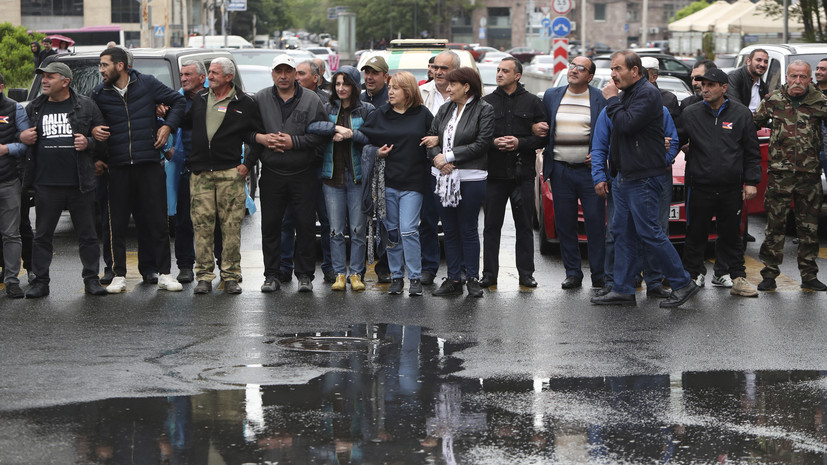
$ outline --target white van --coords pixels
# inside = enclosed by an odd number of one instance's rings
[[[221,35],[216,35],[212,36],[193,36],[188,38],[188,47],[193,48],[231,48],[237,49],[242,48],[254,48],[253,44],[252,44],[241,36],[233,35],[227,35],[226,47],[225,46],[225,36]]]

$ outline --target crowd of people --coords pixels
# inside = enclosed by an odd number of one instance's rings
[[[562,289],[580,289],[583,280],[578,235],[578,209],[584,218],[594,305],[635,305],[637,284],[644,279],[647,297],[661,299],[660,307],[678,307],[696,294],[705,281],[704,251],[713,217],[718,234],[712,284],[729,287],[734,296],[758,296],[756,289],[746,280],[741,222],[744,202],[755,196],[762,176],[756,126],[772,126],[766,191],[767,233],[759,255],[765,266],[757,290],[773,290],[782,259],[785,221],[790,208],[796,221],[802,289],[827,290],[817,277],[817,216],[821,193],[822,122],[826,116],[827,58],[816,71],[817,87],[811,81],[809,64],[797,60],[789,65],[786,85],[770,94],[761,78],[769,63],[766,51],[754,50],[744,66],[727,75],[708,60],[699,61],[692,72],[695,94],[682,102],[657,87],[658,61],[623,50],[612,55],[612,79],[601,91],[590,85],[596,66],[587,56],[574,57],[567,70],[568,85],[547,90],[542,99],[524,90],[521,63],[510,56],[498,63],[496,91],[484,96],[479,75],[450,50],[437,54],[429,65],[429,80],[419,83],[409,72],[390,73],[384,57],[372,57],[360,68],[341,66],[327,83],[321,63],[300,62],[281,54],[272,63],[273,86],[250,96],[234,86],[235,66],[228,58],[182,62],[179,92],[132,68],[127,51],[112,46],[101,53],[99,68],[104,81],[87,98],[71,90],[72,69],[56,60],[41,68],[43,93],[25,109],[3,96],[0,102],[0,166],[0,226],[6,295],[12,298],[48,296],[54,232],[64,208],[68,208],[78,239],[85,292],[95,296],[126,291],[126,239],[130,215],[138,233],[139,270],[144,281],[173,292],[194,281],[193,294],[209,294],[218,276],[225,294],[241,294],[241,226],[248,203],[244,179],[260,164],[261,241],[264,264],[262,292],[276,292],[296,274],[299,292],[312,292],[316,266],[315,221],[322,223],[324,280],[335,291],[364,291],[367,264],[374,263],[379,282],[389,283],[388,294],[403,294],[407,275],[409,296],[417,296],[434,283],[440,263],[439,222],[443,228],[447,276],[431,295],[480,297],[499,280],[499,251],[506,207],[510,202],[516,233],[516,265],[521,286],[534,287],[533,194],[537,151],[545,150],[542,177],[549,183],[555,204],[555,225],[565,272]],[[688,191],[686,243],[682,258],[668,238],[671,167],[680,147],[685,154]],[[30,251],[23,247],[29,208],[24,192],[34,189],[36,222]],[[175,213],[175,255],[179,274],[174,278],[167,213]],[[31,286],[24,292],[19,285],[21,259]],[[479,211],[485,212],[482,242],[478,229]],[[105,268],[100,278],[101,243]]]

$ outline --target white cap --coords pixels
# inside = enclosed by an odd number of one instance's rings
[[[295,59],[291,56],[287,54],[283,54],[276,56],[273,60],[272,64],[271,69],[275,69],[278,65],[285,64],[295,69],[296,65]]]
[[[641,57],[642,66],[647,69],[658,69],[659,67],[659,62],[657,58],[648,56],[644,56],[646,57]]]

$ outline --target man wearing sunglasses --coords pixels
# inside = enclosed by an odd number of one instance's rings
[[[535,134],[547,138],[543,167],[543,180],[549,180],[554,201],[555,227],[560,245],[561,255],[566,271],[566,277],[562,284],[562,289],[576,289],[582,286],[581,257],[578,242],[578,199],[582,206],[588,245],[588,256],[593,287],[602,287],[604,283],[605,231],[606,201],[595,193],[591,176],[590,161],[593,128],[606,100],[598,89],[588,85],[594,76],[595,65],[589,58],[581,56],[573,59],[568,68],[568,85],[549,89],[544,93],[543,101],[549,120],[535,125]]]

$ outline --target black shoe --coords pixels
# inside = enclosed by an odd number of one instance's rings
[[[392,276],[390,272],[384,273],[386,272],[377,272],[377,275],[378,283],[391,283],[392,281]]]
[[[765,278],[757,285],[757,290],[762,291],[771,291],[776,289],[776,282],[774,278]]]
[[[636,298],[634,294],[620,294],[612,291],[602,296],[597,297],[597,296],[590,299],[591,303],[598,305],[607,305],[630,306],[636,306]]]
[[[224,283],[224,294],[232,294],[234,295],[242,293],[242,289],[237,281],[233,281],[225,280]]]
[[[39,298],[44,297],[49,295],[49,287],[46,283],[36,282],[26,291],[25,296],[27,298]]]
[[[582,284],[582,279],[575,276],[567,276],[565,280],[563,281],[561,285],[563,289],[571,289],[580,288]]]
[[[279,270],[276,277],[279,282],[282,283],[287,283],[291,281],[292,279],[292,271],[284,270]]]
[[[409,296],[419,296],[423,295],[423,290],[422,285],[420,279],[411,279],[409,282]]]
[[[646,296],[649,298],[668,298],[672,293],[672,291],[665,288],[661,285],[650,289],[647,286]]]
[[[142,276],[143,283],[148,284],[157,284],[159,275],[157,272],[152,272],[146,274]]]
[[[535,288],[538,286],[538,285],[536,281],[533,277],[532,275],[523,275],[525,276],[520,276],[519,281],[519,285],[524,287]]]
[[[490,275],[483,275],[482,279],[480,279],[478,283],[481,288],[487,288],[491,286],[493,286],[497,284],[497,279]],[[522,282],[522,278],[520,278],[521,280]]]
[[[659,303],[659,308],[672,308],[680,306],[697,293],[701,288],[695,284],[695,282],[690,280],[689,284],[677,290],[673,290],[670,296],[665,300]]]
[[[603,288],[605,284],[605,279],[602,279],[598,280],[592,280],[592,288]]]
[[[19,299],[24,297],[24,293],[20,287],[18,283],[10,283],[5,286],[5,290],[8,298]]]
[[[479,282],[476,278],[472,278],[467,281],[466,287],[468,291],[468,296],[478,298],[483,297],[483,292],[480,286]]]
[[[421,275],[420,283],[423,285],[430,285],[434,284],[435,274],[427,271],[423,271]]]
[[[176,278],[179,283],[190,283],[194,281],[194,273],[192,269],[183,269],[178,271],[179,273]]]
[[[330,271],[323,272],[323,278],[324,282],[329,283],[331,284],[336,282],[336,280],[337,274],[332,270],[328,270]]]
[[[816,278],[815,278],[802,282],[800,287],[803,289],[817,291],[827,291],[827,286]]]
[[[746,242],[755,242],[756,240],[756,238],[750,234],[748,233],[747,233],[744,238]]]
[[[611,283],[607,284],[604,284],[604,286],[596,291],[594,295],[596,297],[601,297],[606,295],[610,293],[611,292],[613,287]]]
[[[434,296],[455,296],[463,294],[462,283],[459,281],[453,281],[446,278],[440,287],[431,294]]]
[[[102,286],[101,281],[97,278],[93,278],[86,281],[84,285],[85,293],[96,296],[103,296],[108,295],[106,288]]]
[[[104,271],[104,275],[100,279],[100,283],[104,285],[112,284],[111,283],[113,279],[114,279],[115,275],[111,268],[106,268]],[[30,283],[32,282],[31,280]]]
[[[299,276],[299,287],[298,292],[312,292],[313,289],[312,278],[308,276]]]
[[[402,293],[404,285],[404,281],[403,278],[393,278],[391,283],[388,289],[388,294],[393,295],[397,295]]]
[[[270,293],[279,290],[280,286],[279,281],[274,277],[265,277],[265,280],[260,289],[264,293]]]
[[[204,280],[199,280],[193,291],[194,294],[209,294],[212,290],[212,286],[211,282]],[[226,286],[225,289],[226,292]]]

